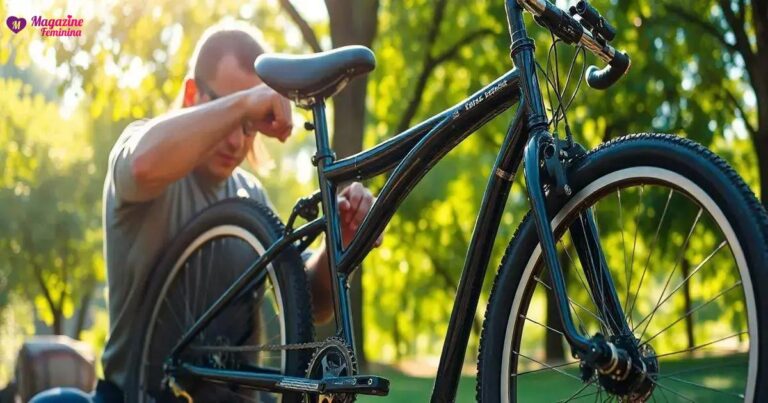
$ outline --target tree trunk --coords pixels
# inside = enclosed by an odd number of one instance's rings
[[[64,320],[62,311],[57,309],[53,309],[53,307],[51,307],[52,314],[53,318],[52,330],[53,334],[58,335],[63,335],[64,333],[63,328]]]
[[[692,314],[685,316],[685,324],[688,348],[691,349],[695,347],[694,327]],[[691,304],[690,281],[686,281],[683,288],[684,303],[683,314],[690,312],[692,308]],[[687,279],[690,272],[690,263],[688,259],[684,258],[681,264],[682,276],[683,280]]]
[[[750,2],[752,9],[752,23],[755,34],[755,47],[749,46],[755,52],[750,56],[742,52],[742,56],[746,61],[746,67],[750,78],[749,82],[752,86],[756,98],[757,112],[757,126],[753,138],[753,142],[758,158],[760,182],[760,198],[764,207],[768,208],[768,76],[764,73],[768,67],[768,4],[764,1],[754,1]],[[742,115],[743,120],[747,118]]]
[[[77,317],[75,326],[73,334],[73,338],[80,340],[80,335],[84,328],[86,321],[91,299],[93,292],[93,286],[91,286],[89,290],[85,293],[81,299],[79,307],[77,313]]]
[[[757,98],[758,114],[758,126],[753,141],[758,161],[760,184],[760,199],[764,207],[768,209],[768,88],[760,89],[755,87],[755,93]],[[768,83],[762,86],[768,87]],[[768,82],[768,80],[762,80]]]

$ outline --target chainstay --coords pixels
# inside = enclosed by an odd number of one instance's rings
[[[189,348],[194,351],[205,352],[246,352],[269,351],[295,350],[312,349],[323,347],[329,343],[326,341],[318,341],[316,342],[297,343],[289,344],[270,344],[260,345],[238,346],[190,346]]]

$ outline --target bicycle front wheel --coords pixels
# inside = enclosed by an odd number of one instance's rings
[[[270,210],[262,205],[248,199],[232,199],[215,204],[202,212],[189,223],[173,241],[153,273],[153,280],[149,285],[138,336],[139,347],[132,371],[136,376],[135,383],[127,393],[139,393],[131,402],[176,401],[165,384],[163,367],[170,351],[182,336],[267,248],[280,238],[283,226]],[[290,247],[267,266],[263,281],[251,283],[206,326],[181,353],[180,359],[185,363],[211,368],[303,376],[312,351],[302,350],[282,350],[262,351],[247,348],[262,345],[281,345],[313,341],[313,333],[309,290],[302,260],[295,248]],[[208,383],[191,380],[176,380],[195,402],[284,402],[301,401],[301,396],[268,394],[245,389],[234,385]]]
[[[567,200],[548,199],[559,259],[566,279],[571,316],[582,334],[589,337],[601,332],[610,340],[632,344],[647,363],[651,390],[641,394],[634,380],[620,381],[580,368],[579,360],[569,356],[548,273],[531,217],[526,217],[507,249],[494,284],[482,334],[478,378],[478,400],[489,402],[566,401],[666,401],[683,402],[768,401],[768,384],[759,381],[768,377],[768,328],[768,269],[768,220],[765,211],[737,174],[721,159],[696,143],[675,136],[645,134],[626,137],[606,144],[573,163],[567,173],[574,195]],[[579,254],[574,245],[573,223],[591,214],[596,223],[599,240],[630,334],[613,334],[610,319],[603,314],[605,290],[591,290],[580,257],[589,258],[590,253]]]

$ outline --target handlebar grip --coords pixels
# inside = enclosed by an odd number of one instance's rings
[[[603,90],[608,88],[618,81],[629,69],[631,64],[629,56],[625,53],[617,50],[612,61],[607,66],[600,70],[595,66],[593,65],[588,68],[586,72],[586,82],[591,88]]]

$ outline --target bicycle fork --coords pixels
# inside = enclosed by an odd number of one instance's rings
[[[539,130],[531,135],[524,153],[524,167],[527,190],[545,263],[549,269],[556,305],[562,319],[563,333],[572,350],[573,355],[582,361],[582,378],[585,382],[592,378],[595,369],[601,375],[616,381],[644,380],[647,374],[642,358],[638,360],[637,343],[626,320],[600,245],[598,232],[591,209],[586,210],[569,225],[570,232],[598,311],[604,321],[605,330],[611,334],[610,338],[598,333],[590,337],[581,334],[574,324],[562,269],[558,257],[552,219],[548,213],[544,190],[545,180],[551,192],[560,192],[570,197],[571,190],[565,180],[564,169],[555,140],[546,130]]]

